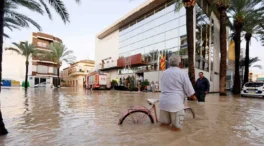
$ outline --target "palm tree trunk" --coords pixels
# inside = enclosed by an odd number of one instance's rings
[[[57,67],[57,87],[61,86],[60,85],[60,73],[59,70],[60,72],[60,67]]]
[[[25,64],[26,66],[25,80],[25,88],[27,91],[28,85],[28,68],[29,64],[28,59]]]
[[[184,7],[186,8],[186,20],[187,38],[188,54],[188,60],[189,64],[188,68],[188,72],[190,80],[193,86],[195,85],[195,77],[194,60],[194,28],[193,23],[194,25],[193,21],[194,7],[192,6],[188,7]]]
[[[1,0],[0,3],[0,81],[2,81],[2,60],[3,44],[3,35],[4,31],[3,27],[4,15],[4,8],[5,0]],[[3,121],[1,109],[0,110],[0,135],[6,135],[8,132],[5,127],[5,125]],[[0,85],[0,93],[1,91],[1,83]]]
[[[226,11],[226,7],[224,5],[220,5],[218,8],[218,10],[220,13],[220,50],[221,54],[220,67],[220,87],[219,92],[220,90],[220,96],[226,96],[226,75],[227,65],[226,61],[227,57],[227,45],[226,40],[227,42],[226,29],[227,18]]]
[[[249,45],[252,35],[251,33],[246,33],[245,37],[246,41],[246,46],[245,61],[245,69],[244,80],[243,84],[247,83],[249,78]]]
[[[243,25],[244,24],[238,23],[240,22],[236,22],[234,23],[235,29],[235,34],[236,32],[235,37],[235,75],[234,79],[233,94],[240,94],[241,87],[240,74],[239,66],[240,56],[241,39],[241,33]]]

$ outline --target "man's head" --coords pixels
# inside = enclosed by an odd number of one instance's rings
[[[172,55],[169,59],[170,66],[173,67],[177,67],[179,65],[180,61],[181,61],[180,56],[174,55]]]
[[[203,72],[199,72],[199,78],[203,78],[204,77]]]

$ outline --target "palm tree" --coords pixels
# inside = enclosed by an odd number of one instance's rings
[[[68,50],[65,45],[64,45],[61,43],[52,43],[49,47],[51,51],[51,52],[46,51],[41,53],[41,54],[40,58],[41,56],[44,60],[45,59],[55,62],[57,66],[57,86],[59,86],[60,80],[60,68],[62,64],[63,61],[67,63],[73,63],[76,57],[72,56],[73,52],[72,50]]]
[[[184,6],[186,10],[186,20],[187,38],[188,56],[188,60],[189,64],[188,67],[188,71],[189,77],[194,87],[195,83],[195,77],[194,60],[194,26],[193,28],[194,21],[193,17],[194,13],[194,7],[196,4],[196,0],[175,0],[175,10],[177,10],[177,11]]]
[[[255,15],[262,12],[264,8],[260,7],[256,7],[256,6],[261,4],[262,2],[262,0],[231,0],[230,3],[230,5],[227,11],[233,21],[233,25],[235,32],[235,38],[234,36],[235,42],[235,77],[234,82],[237,84],[234,84],[233,90],[233,94],[239,94],[241,87],[240,89],[241,84],[239,70],[240,51],[241,45],[241,34],[245,25],[245,22],[250,21],[254,16]]]
[[[3,37],[4,35],[7,36],[4,32],[4,18],[6,2],[12,2],[16,5],[19,5],[29,9],[30,10],[34,12],[38,12],[38,13],[42,14],[43,10],[40,7],[40,3],[45,9],[45,10],[49,16],[50,20],[52,17],[52,16],[47,5],[47,3],[49,3],[61,17],[64,22],[64,23],[69,22],[69,14],[68,14],[63,2],[60,0],[46,0],[46,1],[46,3],[44,1],[42,0],[33,0],[27,1],[29,0],[1,0],[0,3],[0,82],[2,79],[2,61],[3,43]],[[2,116],[1,111],[0,109],[0,135],[4,135],[8,133],[2,120]],[[80,0],[75,0],[76,2],[80,2]],[[1,90],[1,84],[0,86],[0,92]]]
[[[254,58],[249,58],[249,62],[248,66],[251,67],[255,67],[261,69],[262,69],[262,65],[252,65],[255,64],[257,62],[262,61],[257,57],[252,57]],[[239,64],[240,68],[247,66],[246,65],[245,61],[246,63],[245,59],[246,61],[246,58],[244,58],[240,60]]]
[[[250,42],[252,37],[255,35],[255,37],[260,37],[264,35],[264,18],[263,13],[258,15],[257,14],[253,17],[255,18],[250,20],[252,21],[247,21],[246,20],[244,29],[245,31],[245,37],[244,35],[246,42],[246,49],[244,62],[245,68],[244,81],[243,85],[244,84],[248,82],[249,68],[250,67],[249,48]]]
[[[28,87],[28,74],[29,58],[36,55],[38,54],[36,53],[40,53],[39,52],[33,44],[29,44],[26,40],[25,42],[20,42],[19,44],[17,43],[12,43],[18,48],[11,48],[13,47],[7,48],[4,49],[7,50],[13,51],[17,52],[20,55],[24,56],[26,59],[25,66],[26,64],[25,80],[25,89],[29,88]]]
[[[226,60],[227,56],[227,38],[226,34],[227,18],[227,14],[226,12],[229,6],[230,0],[217,0],[214,4],[216,5],[220,18],[220,50],[221,54],[220,65],[220,83],[219,88],[220,86],[219,93],[220,91],[220,96],[225,96],[226,94],[226,76],[227,64]]]

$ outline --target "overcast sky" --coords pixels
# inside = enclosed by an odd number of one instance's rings
[[[50,20],[47,15],[43,16],[36,14],[24,9],[19,9],[19,13],[20,12],[30,17],[39,23],[42,27],[42,32],[54,35],[62,39],[64,43],[69,49],[74,50],[74,54],[77,58],[77,60],[86,59],[94,59],[95,39],[96,35],[103,30],[112,24],[127,13],[141,4],[147,0],[82,0],[80,5],[74,3],[74,0],[63,0],[66,6],[70,15],[70,23],[65,25],[58,15],[53,11],[53,20]],[[8,33],[11,39],[5,39],[5,45],[9,45],[13,42],[16,42],[26,40],[30,40],[32,32],[38,31],[36,28],[32,27],[27,29],[17,30],[11,32],[5,29],[6,33]],[[258,56],[262,61],[258,63],[264,66],[264,47],[259,44],[261,43],[253,39],[251,45],[250,56],[254,57]],[[241,43],[241,47],[245,47],[245,43]],[[255,70],[263,72],[262,70],[255,69]]]

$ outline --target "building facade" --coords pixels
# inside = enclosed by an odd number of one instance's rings
[[[180,67],[187,72],[188,68],[187,34],[186,29],[186,12],[185,8],[181,8],[179,11],[175,12],[175,4],[173,0],[149,0],[122,18],[98,35],[96,39],[95,60],[96,69],[104,71],[110,74],[112,79],[114,79],[130,75],[141,76],[150,81],[160,81],[163,71],[169,67],[168,58],[173,54],[178,54],[181,58]],[[219,36],[220,26],[218,18],[213,12],[209,14],[209,7],[210,3],[206,0],[197,0],[197,4],[194,9],[194,23],[195,37],[194,41],[195,49],[194,53],[195,61],[195,70],[196,78],[198,78],[198,73],[202,71],[211,83],[211,91],[215,92],[219,91],[220,55],[220,51]]]
[[[53,62],[49,60],[44,60],[37,57],[32,57],[30,62],[31,62],[29,69],[29,82],[31,86],[42,83],[46,83],[48,88],[49,87],[53,85],[56,86],[57,82],[57,72],[56,63]],[[33,32],[32,35],[32,44],[37,47],[37,49],[44,51],[50,51],[49,46],[51,44],[55,42],[62,43],[62,40],[57,37],[47,34],[39,32]]]
[[[70,87],[83,87],[85,79],[85,78],[89,73],[94,71],[95,63],[93,60],[83,60],[76,62],[70,65],[71,66],[64,69],[60,72],[60,76],[62,80],[62,85]]]
[[[2,71],[2,80],[6,80],[17,81],[21,85],[22,83],[25,79],[25,62],[26,60],[24,56],[20,55],[16,52],[8,50],[3,49],[3,54]],[[2,48],[8,47],[4,45],[4,47]]]

